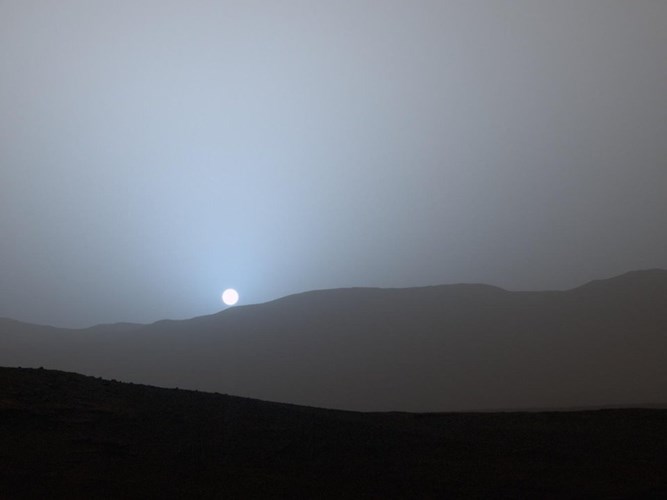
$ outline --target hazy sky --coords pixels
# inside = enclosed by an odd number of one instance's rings
[[[513,289],[565,288],[632,269],[667,266],[667,4],[664,0],[197,1],[0,0],[0,316],[67,326],[188,317],[220,310],[220,291],[231,286],[240,290],[242,303],[259,302],[310,289],[355,286],[407,286],[457,282],[485,282]]]

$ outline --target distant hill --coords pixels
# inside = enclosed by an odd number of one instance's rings
[[[49,370],[0,368],[0,495],[3,499],[42,498],[401,498],[666,498],[667,478],[663,471],[667,458],[667,410],[630,409],[577,412],[454,414],[358,413],[302,407],[219,395],[122,383]]]
[[[268,303],[234,307],[213,315],[181,321],[160,321],[151,325],[101,326],[83,330],[58,329],[0,320],[0,365],[51,368],[159,386],[205,390],[275,401],[322,407],[355,410],[445,411],[486,409],[583,407],[617,405],[667,404],[667,270],[635,271],[612,279],[595,281],[569,291],[513,292],[486,285],[450,285],[401,289],[360,288],[314,291],[290,296]]]

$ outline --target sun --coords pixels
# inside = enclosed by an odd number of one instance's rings
[[[230,288],[225,290],[222,294],[222,300],[225,305],[232,306],[238,302],[239,298],[239,293],[234,289]]]

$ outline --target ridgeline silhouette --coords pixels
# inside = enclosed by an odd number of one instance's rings
[[[202,390],[295,404],[360,411],[451,411],[667,404],[667,270],[635,271],[612,279],[595,281],[569,291],[513,292],[486,285],[450,285],[402,289],[355,288],[307,292],[262,304],[235,307],[216,314],[180,321],[161,321],[148,325],[104,325],[76,331],[0,320],[0,365],[50,368],[144,384]]]

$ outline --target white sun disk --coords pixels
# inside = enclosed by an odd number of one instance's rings
[[[236,304],[239,300],[239,296],[238,292],[234,289],[229,288],[225,290],[222,294],[222,300],[225,305],[232,306]]]

